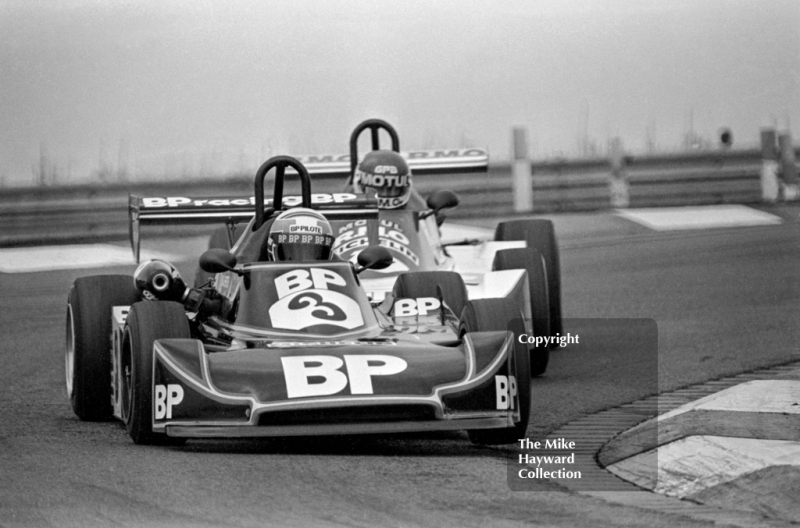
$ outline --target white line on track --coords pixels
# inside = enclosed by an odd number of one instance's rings
[[[800,414],[800,381],[794,380],[753,380],[729,388],[702,398],[656,417],[658,421],[664,421],[669,418],[694,410],[778,413],[786,415],[795,414]]]
[[[777,216],[742,205],[717,205],[711,206],[677,207],[630,209],[618,209],[614,211],[620,216],[654,230],[660,231],[701,229],[748,226],[774,225],[782,223],[782,219]]]
[[[86,244],[82,245],[69,245],[11,248],[0,249],[0,273],[24,273],[73,269],[94,268],[119,265],[131,265],[135,263],[130,249],[109,244]],[[157,258],[173,262],[183,259],[179,256],[151,251],[142,251],[141,260]]]

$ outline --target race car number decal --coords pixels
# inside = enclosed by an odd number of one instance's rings
[[[171,419],[172,415],[173,407],[181,403],[184,397],[184,391],[181,385],[175,384],[167,385],[156,385],[154,397],[154,419],[158,420],[165,419]]]
[[[407,369],[407,362],[401,358],[387,355],[344,355],[343,359],[335,356],[316,355],[312,356],[281,357],[288,398],[292,398],[333,395],[343,391],[349,385],[351,395],[373,394],[372,376],[395,375]],[[340,369],[346,364],[346,373]]]
[[[387,248],[403,256],[415,265],[419,265],[420,260],[417,254],[410,248],[411,242],[400,225],[389,220],[381,219],[378,228],[378,239],[379,245]],[[335,241],[333,250],[335,254],[340,256],[347,252],[369,246],[367,220],[360,220],[350,223],[340,228]]]
[[[324,301],[322,295],[312,292],[307,292],[293,297],[287,306],[293,313],[304,308],[310,308],[313,317],[330,321],[345,321],[348,315],[334,303]]]
[[[394,317],[425,316],[432,312],[441,308],[441,303],[437,298],[427,297],[412,299],[398,299],[394,304],[393,311]]]
[[[496,401],[496,406],[498,410],[503,410],[514,409],[514,398],[517,393],[517,387],[515,377],[511,376],[495,375]]]
[[[312,268],[293,270],[275,278],[274,283],[279,300],[269,308],[269,316],[274,328],[293,330],[301,330],[315,325],[328,324],[351,330],[363,325],[364,321],[360,308],[357,302],[344,294],[330,290],[330,286],[346,286],[346,281],[340,274],[328,269]]]

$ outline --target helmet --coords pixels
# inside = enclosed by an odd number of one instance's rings
[[[185,294],[187,288],[178,270],[171,264],[165,261],[157,259],[143,261],[136,269],[133,275],[135,287],[140,291],[144,300],[169,300],[181,302]]]
[[[404,206],[409,200],[411,189],[412,175],[407,163],[401,155],[393,151],[381,150],[376,150],[368,153],[356,168],[354,176],[353,185],[356,192],[364,192],[364,187],[370,187],[376,190],[380,208],[392,209]]]
[[[293,208],[278,215],[270,227],[267,243],[269,256],[274,261],[327,260],[332,256],[331,248],[334,240],[332,227],[326,218],[316,211],[306,208]]]

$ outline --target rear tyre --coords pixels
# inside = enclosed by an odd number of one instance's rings
[[[190,330],[184,307],[178,303],[166,301],[148,301],[134,304],[128,314],[122,348],[123,388],[123,409],[127,432],[136,444],[182,444],[184,439],[169,438],[165,434],[153,432],[152,428],[153,390],[153,345],[156,340],[170,338],[190,338]]]
[[[444,301],[457,317],[461,313],[468,299],[467,290],[462,278],[458,273],[447,271],[426,271],[424,272],[411,272],[400,274],[397,278],[393,290],[394,298],[410,298],[431,297],[438,298],[437,285],[441,288]]]
[[[111,341],[112,331],[112,307],[131,305],[139,300],[140,296],[130,275],[100,275],[76,279],[69,293],[67,301],[65,363],[67,392],[74,412],[82,421],[103,421],[112,417]]]
[[[547,272],[548,289],[550,306],[551,332],[555,334],[563,334],[563,329],[561,303],[561,283],[559,251],[552,222],[544,219],[526,219],[498,223],[495,235],[495,241],[516,241],[523,240],[527,242],[527,246],[535,248],[544,256]]]
[[[521,419],[513,428],[469,430],[468,434],[472,443],[489,445],[508,444],[514,443],[525,436],[530,419],[531,401],[530,379],[527,375],[530,369],[529,360],[530,356],[526,346],[518,341],[516,337],[524,333],[525,329],[522,319],[522,313],[510,300],[504,298],[480,299],[467,302],[461,315],[461,335],[472,332],[487,331],[511,331],[514,335],[514,358],[516,366],[516,384],[519,401]]]
[[[538,250],[529,247],[503,250],[497,251],[493,265],[493,269],[502,270],[525,269],[528,274],[533,330],[534,336],[551,336],[551,326],[548,290],[546,270],[543,256]],[[545,373],[549,362],[550,348],[547,344],[537,345],[530,345],[530,373],[531,377],[536,377]]]

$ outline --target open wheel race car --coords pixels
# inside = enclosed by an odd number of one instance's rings
[[[492,241],[469,237],[443,243],[440,226],[445,220],[445,211],[458,205],[458,197],[450,190],[438,190],[424,200],[412,184],[411,174],[435,175],[486,170],[488,157],[480,149],[410,152],[395,164],[378,162],[371,165],[366,158],[373,156],[375,160],[398,158],[400,151],[399,138],[395,129],[384,120],[370,119],[359,124],[350,135],[349,155],[310,160],[314,174],[346,176],[345,193],[361,192],[382,175],[396,174],[398,179],[408,175],[404,182],[408,194],[400,207],[388,202],[395,194],[389,192],[380,204],[378,217],[355,214],[333,223],[337,255],[354,263],[361,249],[369,245],[378,244],[390,250],[396,262],[390,267],[382,270],[370,270],[362,275],[362,283],[372,299],[379,299],[392,290],[398,275],[408,271],[453,271],[460,275],[467,288],[467,295],[456,302],[455,309],[458,314],[467,300],[509,296],[518,298],[518,305],[525,317],[527,336],[549,337],[549,343],[535,342],[529,346],[531,357],[531,376],[544,374],[548,366],[550,349],[557,346],[557,337],[563,333],[559,252],[552,221],[543,219],[519,219],[498,223]],[[229,217],[227,227],[219,228],[210,237],[209,248],[231,248],[245,231],[238,217]],[[526,294],[515,291],[516,279],[511,275],[493,273],[506,270],[526,270],[528,286]],[[372,150],[365,156],[359,156],[359,138],[366,131],[370,132]],[[425,291],[432,286],[421,278],[407,287],[410,296],[417,287]],[[381,150],[379,133],[383,129],[391,140],[391,150]],[[200,271],[196,284],[209,278]],[[352,200],[350,205],[356,210],[361,206]],[[165,207],[152,211],[163,214]],[[171,207],[177,213],[181,206]],[[395,190],[401,187],[383,187]]]
[[[516,337],[526,331],[518,299],[508,296],[469,300],[460,274],[444,271],[399,273],[391,291],[379,299],[369,299],[362,275],[391,267],[394,259],[389,249],[374,244],[361,249],[355,263],[345,259],[282,261],[269,260],[266,250],[271,224],[289,206],[283,196],[284,171],[290,167],[300,175],[302,194],[298,205],[316,210],[332,222],[379,218],[374,197],[359,195],[348,201],[360,207],[313,202],[307,169],[294,158],[279,155],[263,164],[256,174],[254,203],[247,226],[231,251],[215,247],[200,256],[199,266],[214,278],[200,288],[187,288],[174,266],[159,260],[144,261],[132,276],[102,275],[77,278],[68,294],[66,328],[66,381],[73,410],[81,420],[120,419],[136,444],[179,443],[188,438],[318,435],[450,430],[466,430],[473,442],[491,444],[512,443],[525,435],[530,413],[529,353]],[[139,207],[141,199],[132,199],[131,230],[138,255],[138,220],[175,221],[174,210],[165,219]],[[180,215],[180,221],[213,222],[219,211],[206,209]],[[276,175],[272,201],[264,200],[264,177],[274,167]],[[237,215],[241,208],[236,204],[224,214]],[[497,272],[523,276],[523,270]]]

